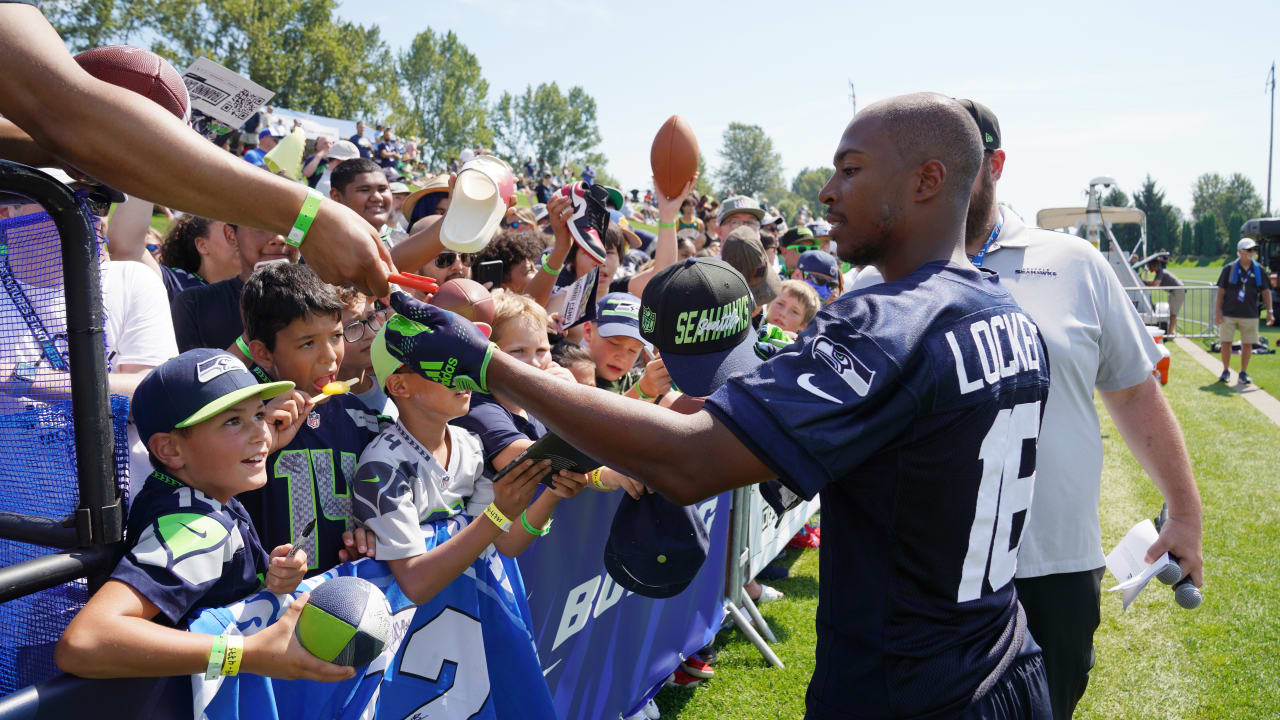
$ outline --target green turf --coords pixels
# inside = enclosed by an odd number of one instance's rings
[[[1167,588],[1154,582],[1123,615],[1118,594],[1104,592],[1101,626],[1096,637],[1098,663],[1076,717],[1087,720],[1107,718],[1276,718],[1280,700],[1280,593],[1275,590],[1280,573],[1280,491],[1275,480],[1271,449],[1280,446],[1280,431],[1235,392],[1214,382],[1213,376],[1174,346],[1170,384],[1165,389],[1184,430],[1205,504],[1206,587],[1204,605],[1193,612],[1178,608]],[[784,564],[791,564],[791,578],[773,584],[788,596],[761,609],[780,641],[773,648],[788,667],[783,671],[768,667],[751,644],[736,630],[725,630],[716,638],[720,651],[715,678],[692,690],[664,689],[656,699],[664,718],[802,718],[803,694],[813,668],[814,622],[817,599],[817,551],[791,551]],[[1101,511],[1104,547],[1113,547],[1133,524],[1159,510],[1159,496],[1126,449],[1105,412],[1100,410],[1106,457]],[[1107,574],[1103,588],[1115,585],[1114,578]]]

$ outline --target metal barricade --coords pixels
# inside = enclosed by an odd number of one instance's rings
[[[1140,286],[1123,288],[1145,324],[1159,327],[1172,335],[1193,338],[1216,338],[1218,334],[1217,324],[1213,320],[1218,289],[1216,285],[1187,282],[1182,288]]]

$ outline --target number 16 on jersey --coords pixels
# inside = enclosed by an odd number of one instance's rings
[[[1035,476],[1036,443],[1041,420],[1040,401],[1015,405],[1012,409],[1000,410],[979,449],[982,472],[961,580],[957,593],[957,603],[975,600],[983,595],[984,578],[994,591],[1004,587],[1014,576],[1022,531],[1032,499]]]

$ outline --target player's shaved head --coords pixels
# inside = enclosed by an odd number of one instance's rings
[[[842,258],[856,265],[879,264],[892,254],[907,264],[925,256],[938,256],[945,248],[938,246],[925,251],[924,246],[935,242],[948,243],[957,232],[962,239],[965,214],[974,181],[982,163],[983,154],[977,125],[964,107],[949,97],[932,93],[919,93],[894,97],[872,104],[858,113],[846,128],[835,153],[835,173],[819,197],[830,209],[828,219],[834,224],[833,235]]]
[[[914,93],[884,100],[868,106],[864,111],[867,115],[881,118],[882,126],[908,167],[917,167],[931,160],[938,160],[947,170],[946,190],[967,198],[982,161],[982,147],[978,127],[968,112],[956,100],[934,93]]]

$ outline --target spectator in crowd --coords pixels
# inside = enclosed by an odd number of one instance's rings
[[[783,263],[783,275],[790,278],[797,269],[800,255],[805,252],[818,249],[811,230],[802,224],[787,230],[781,237],[779,243],[781,247],[781,255]]]
[[[590,165],[584,163],[584,167],[581,173],[582,182],[586,185],[592,185],[595,180],[595,172]]]
[[[821,250],[811,250],[804,253],[799,257],[797,270],[801,273],[801,279],[814,289],[824,306],[829,304],[842,295],[844,291],[843,276],[839,269],[839,263],[833,255]]]
[[[356,126],[355,134],[348,139],[357,149],[361,158],[373,159],[374,155],[374,145],[366,135],[366,126],[364,121],[357,121]]]
[[[335,288],[342,304],[341,323],[345,344],[342,361],[337,376],[343,380],[357,379],[357,383],[348,390],[373,412],[395,419],[398,415],[397,406],[388,400],[380,383],[375,381],[370,351],[375,335],[385,324],[392,312],[375,299],[351,288]]]
[[[384,168],[396,168],[403,154],[403,146],[392,132],[392,127],[383,128],[381,138],[376,148],[376,158],[379,165]]]
[[[587,348],[596,366],[596,387],[650,402],[659,402],[671,389],[670,379],[660,359],[656,359],[642,367],[636,366],[643,350],[652,352],[652,347],[641,335],[638,316],[640,299],[630,293],[614,293],[607,294],[597,305],[596,319],[585,324]]]
[[[704,222],[694,214],[694,201],[692,197],[686,197],[681,202],[679,216],[676,220],[676,235],[678,239],[691,239],[700,240],[707,229]]]
[[[357,457],[379,432],[382,419],[351,394],[337,394],[320,403],[302,408],[306,421],[289,443],[266,458],[273,475],[265,487],[244,493],[240,498],[265,544],[301,546],[308,554],[308,575],[319,573],[357,555],[350,536],[343,537],[351,512],[350,497],[339,489],[351,485],[339,460],[346,453]],[[289,381],[308,397],[319,394],[325,385],[337,380],[346,348],[341,320],[343,306],[334,288],[324,283],[305,265],[272,263],[257,269],[245,284],[241,305],[253,374],[262,382]],[[300,517],[296,498],[315,498],[313,517]],[[314,533],[304,534],[305,526],[315,518]]]
[[[502,262],[503,276],[501,287],[505,292],[523,293],[531,280],[539,271],[538,265],[543,251],[543,246],[537,235],[513,230],[506,230],[499,233],[481,250],[474,257],[472,266],[496,260]]]
[[[409,231],[412,232],[418,222],[424,218],[434,216],[443,216],[447,211],[449,204],[449,177],[446,173],[429,178],[425,183],[422,188],[410,194],[405,200],[402,206],[402,213],[406,219]]]
[[[1227,382],[1230,378],[1230,361],[1235,333],[1239,332],[1241,340],[1240,384],[1247,385],[1252,382],[1247,372],[1253,345],[1258,339],[1259,298],[1267,312],[1267,326],[1275,325],[1275,319],[1272,309],[1272,290],[1268,273],[1256,261],[1257,243],[1249,238],[1243,238],[1237,244],[1238,259],[1224,266],[1218,278],[1215,305],[1215,321],[1219,326],[1220,351],[1223,369],[1218,381]]]
[[[202,347],[228,350],[241,336],[243,328],[240,310],[240,298],[245,283],[259,264],[285,261],[297,262],[298,249],[287,244],[281,236],[255,228],[240,226],[235,231],[240,263],[240,274],[226,280],[185,290],[177,295],[171,303],[172,318],[179,351]]]
[[[242,268],[237,238],[237,229],[234,225],[192,215],[185,215],[172,223],[161,247],[160,265],[162,277],[170,302],[183,290],[229,279],[240,274]]]
[[[1173,337],[1176,333],[1177,316],[1180,312],[1184,302],[1186,293],[1181,280],[1167,270],[1167,254],[1162,257],[1155,257],[1148,262],[1146,267],[1152,274],[1152,279],[1144,281],[1147,286],[1168,288],[1167,293],[1167,302],[1169,318],[1167,329],[1167,337]]]
[[[745,222],[738,225],[727,235],[721,254],[722,258],[745,278],[752,292],[755,305],[752,315],[752,323],[758,329],[760,322],[763,318],[762,309],[777,297],[781,282],[772,266],[760,240],[759,232],[749,223]],[[744,213],[739,213],[738,217],[751,218]]]
[[[766,248],[772,247],[776,249],[780,233],[785,230],[785,222],[781,215],[768,212],[761,220],[760,233],[762,241]]]
[[[494,480],[486,478],[484,453],[479,437],[451,421],[468,414],[471,392],[453,390],[406,370],[381,345],[375,351],[377,381],[400,410],[399,421],[379,434],[362,453],[354,487],[353,516],[362,527],[373,532],[377,558],[388,563],[401,589],[414,604],[424,604],[468,569],[491,544],[505,556],[516,557],[549,528],[551,515],[560,500],[575,496],[585,484],[585,476],[562,471],[553,476],[552,485],[534,501],[539,479],[550,470],[550,461],[526,461]],[[450,535],[447,520],[461,515],[465,526]],[[496,518],[520,518],[522,529],[499,525]],[[395,315],[389,322],[410,324],[406,318]],[[448,537],[442,544],[434,539],[438,537]],[[382,333],[373,342],[382,343]]]
[[[303,168],[301,174],[311,188],[316,188],[330,166],[329,153],[333,144],[327,136],[321,136],[316,139],[314,153],[305,157],[303,161]]]
[[[567,344],[555,360],[560,366],[569,370],[578,383],[594,387],[596,383],[596,365],[589,351],[579,345]]]
[[[402,213],[404,201],[413,192],[404,182],[396,181],[389,184],[389,188],[392,198],[392,206],[387,225],[391,228],[394,237],[398,232],[397,241],[407,236],[408,225]]]
[[[355,211],[378,231],[385,243],[390,238],[387,223],[390,216],[393,201],[389,183],[378,164],[364,157],[339,163],[332,171],[330,197]]]
[[[277,145],[279,138],[284,136],[279,131],[271,128],[264,128],[258,132],[258,146],[246,152],[244,156],[245,160],[256,166],[265,167],[265,155]]]
[[[332,170],[339,164],[347,160],[356,159],[360,157],[359,151],[355,145],[346,140],[338,140],[328,151],[325,160],[325,166],[314,188],[324,196],[328,197],[331,190],[331,178]]]
[[[475,255],[471,253],[460,253],[450,250],[443,250],[419,270],[420,274],[432,278],[442,285],[449,280],[460,278],[470,279],[472,267],[475,261]]]
[[[551,176],[549,172],[543,172],[537,186],[533,189],[538,203],[545,204],[548,200],[554,191],[551,181]]]
[[[507,229],[523,233],[533,233],[537,231],[537,223],[531,208],[521,206],[517,206],[508,209],[502,222],[503,229]]]
[[[294,600],[278,622],[249,637],[215,639],[178,629],[198,610],[232,603],[264,586],[273,593],[293,593],[304,574],[306,555],[289,556],[291,545],[276,546],[268,555],[237,496],[267,483],[265,456],[274,445],[286,443],[305,417],[298,409],[305,399],[287,383],[262,384],[256,394],[243,396],[256,385],[253,376],[231,355],[200,349],[168,361],[141,384],[132,409],[157,466],[130,509],[126,552],[109,579],[70,623],[55,649],[55,661],[64,672],[94,678],[161,676],[202,673],[210,664],[211,646],[242,649],[221,662],[220,672],[234,675],[238,670],[275,677],[336,681],[353,677],[354,670],[322,661],[301,647],[293,631],[307,596]],[[200,537],[199,542],[178,541],[175,531]]]
[[[804,329],[818,312],[822,305],[819,295],[808,282],[794,280],[786,280],[781,283],[778,296],[768,306],[766,322],[788,332],[793,337]]]
[[[538,203],[531,208],[535,222],[539,231],[548,237],[543,239],[543,242],[550,242],[554,232],[551,227],[550,220],[546,205],[542,203]]]

